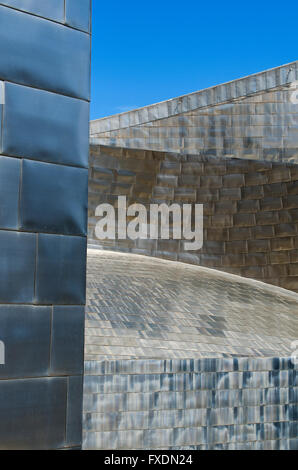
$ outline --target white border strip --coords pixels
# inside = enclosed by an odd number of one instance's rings
[[[5,91],[4,82],[0,81],[0,105],[4,105],[5,103]]]

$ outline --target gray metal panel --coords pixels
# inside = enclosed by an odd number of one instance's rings
[[[125,360],[98,362],[92,363],[102,370],[99,378],[92,370],[92,376],[85,375],[83,424],[84,438],[84,449],[130,449],[143,448],[185,449],[205,444],[207,449],[217,449],[224,445],[229,449],[253,449],[255,445],[260,449],[297,447],[297,425],[292,422],[297,422],[297,389],[289,385],[289,377],[295,377],[295,367],[288,358],[237,358],[189,360],[161,360],[159,365],[151,360]],[[97,381],[101,386],[95,391],[89,391],[89,384],[96,385]],[[288,438],[296,438],[296,444],[290,442]]]
[[[50,162],[83,167],[88,167],[88,130],[89,104],[83,101],[23,86],[5,83],[5,105],[3,129],[3,154],[19,156]]]
[[[5,364],[0,367],[0,378],[11,378],[41,376],[48,374],[49,364],[50,339],[51,329],[51,307],[29,306],[0,305],[0,319],[1,323],[0,332],[0,340],[5,344]]]
[[[182,263],[142,257],[131,254],[118,254],[105,251],[89,249],[88,254],[88,275],[87,290],[85,355],[89,360],[137,358],[185,358],[216,357],[224,355],[259,356],[291,356],[290,346],[292,339],[298,336],[298,323],[294,313],[298,311],[298,295],[264,284],[257,285],[255,281],[239,278],[213,270],[208,270]],[[235,304],[231,304],[231,297],[238,300]],[[218,297],[222,301],[213,303]],[[281,325],[280,318],[281,314],[283,319]]]
[[[91,0],[66,0],[65,11],[65,21],[67,25],[77,28],[86,32],[90,32],[90,25],[91,17],[90,19],[91,4]]]
[[[49,304],[62,305],[85,304],[86,253],[86,238],[57,235],[53,235],[39,234],[38,239],[37,272],[36,277],[36,302],[40,304]]]
[[[88,152],[90,75],[90,35],[77,29],[89,27],[88,3],[84,3],[84,8],[69,10],[69,25],[65,25],[65,0],[0,0],[0,156],[0,210],[0,347],[5,346],[6,360],[0,367],[0,449],[38,449],[79,448],[81,443],[82,382],[83,364],[84,308],[76,305],[72,310],[53,309],[53,304],[57,305],[77,303],[81,305],[85,302],[86,239],[86,233]],[[50,235],[51,230],[61,235]],[[67,373],[75,376],[70,381]],[[37,233],[48,232],[44,236]]]
[[[66,437],[66,441],[68,445],[80,445],[82,438],[82,403],[83,381],[83,376],[74,376],[68,378],[68,397],[67,414]]]
[[[32,303],[34,296],[34,283],[35,261],[36,235],[32,234],[14,232],[10,231],[0,231],[0,244],[1,248],[0,255],[0,303]]]
[[[60,22],[64,22],[64,0],[5,0],[1,0],[0,4],[6,5],[30,13],[35,14],[39,16]]]
[[[67,378],[43,378],[39,379],[15,380],[0,381],[0,414],[1,418],[0,433],[0,449],[4,450],[41,449],[53,449],[58,447],[62,447],[65,443],[65,416],[67,393]]]
[[[45,163],[36,162],[28,160],[23,160],[22,181],[21,204],[20,214],[22,230],[35,231],[41,232],[80,235],[86,235],[87,219],[88,170]]]
[[[0,157],[0,227],[8,229],[18,229],[18,213],[19,193],[20,171],[20,160],[14,158]]]
[[[90,36],[55,23],[2,6],[0,6],[0,75],[2,79],[71,96],[88,100],[90,96],[89,60]]]
[[[78,306],[55,306],[53,310],[52,337],[51,354],[51,375],[70,375],[83,374],[84,339],[83,331],[84,332],[85,311],[84,307]]]

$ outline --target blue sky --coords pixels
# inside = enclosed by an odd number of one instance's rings
[[[93,0],[92,80],[91,120],[161,101],[290,62],[297,59],[297,20],[298,6],[297,1],[279,2],[263,0],[245,2],[231,1],[159,0],[142,1],[128,0],[115,0],[111,2],[99,0]]]

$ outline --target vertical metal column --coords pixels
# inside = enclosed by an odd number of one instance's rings
[[[86,257],[89,107],[90,89],[90,22],[91,0],[9,0],[0,2],[0,264],[0,449],[48,449],[81,447],[81,425]]]

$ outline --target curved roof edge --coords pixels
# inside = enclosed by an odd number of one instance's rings
[[[298,293],[270,284],[252,278],[248,278],[216,269],[199,265],[194,265],[178,261],[168,260],[151,256],[132,253],[128,255],[133,259],[140,261],[150,259],[154,264],[155,260],[157,264],[174,267],[183,265],[184,268],[190,272],[200,272],[210,276],[211,277],[233,283],[237,282],[237,283],[253,287],[257,289],[261,289],[265,292],[281,296],[290,300],[298,301]],[[107,253],[111,258],[115,257],[116,258],[120,256],[127,257],[128,253],[126,252],[108,250],[92,243],[88,243],[88,249],[91,254],[93,252],[106,257]]]

